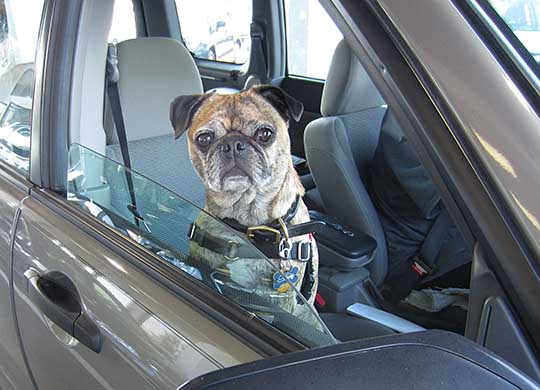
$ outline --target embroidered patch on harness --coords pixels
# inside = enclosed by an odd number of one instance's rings
[[[278,273],[280,272],[275,272],[273,276],[273,288],[279,292],[283,293],[289,290],[290,286],[287,282],[287,278],[292,285],[297,282],[299,278],[298,276],[299,268],[295,266],[288,271],[282,273],[284,274]]]

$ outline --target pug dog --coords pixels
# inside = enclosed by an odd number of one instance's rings
[[[288,225],[294,225],[309,221],[309,211],[301,199],[304,190],[292,161],[288,127],[291,120],[298,121],[303,113],[303,105],[280,89],[274,86],[262,85],[234,94],[225,95],[214,93],[179,96],[170,105],[170,119],[177,139],[187,131],[190,158],[206,189],[206,212],[199,216],[195,224],[197,228],[214,237],[220,237],[225,242],[238,240],[238,234],[218,223],[212,217],[250,227],[270,224],[287,214],[298,201],[297,210]],[[295,292],[288,283],[283,283],[276,289],[276,269],[281,269],[284,274],[292,270],[297,272],[289,280],[300,292],[307,268],[306,261],[289,260],[285,265],[283,259],[267,259],[253,255],[248,258],[226,256],[214,247],[190,241],[190,256],[221,275],[228,275],[228,280],[238,286],[247,291],[275,304],[309,322],[313,322],[313,308],[305,308],[313,304],[317,290],[318,254],[316,245],[311,234],[294,237],[290,241],[307,240],[311,241],[311,285],[306,306],[299,301]]]

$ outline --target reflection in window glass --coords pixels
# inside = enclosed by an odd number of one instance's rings
[[[31,131],[31,115],[33,95],[34,71],[34,59],[36,51],[38,34],[43,6],[43,1],[29,0],[0,0],[0,159],[23,172],[28,172],[29,162]]]
[[[184,199],[149,179],[131,171],[136,202],[132,202],[126,178],[127,167],[74,143],[69,150],[67,199],[152,252],[176,269],[194,278],[308,346],[318,346],[330,344],[335,342],[313,308],[292,285],[287,292],[278,292],[272,286],[272,277],[279,269],[241,235]],[[206,237],[212,231],[221,241],[213,240],[213,250],[198,246],[193,229],[196,225],[198,237]]]
[[[112,43],[115,39],[118,42],[124,41],[130,39],[136,38],[136,26],[132,0],[115,0],[111,28],[110,28],[108,41]]]
[[[326,79],[331,60],[335,49],[343,36],[324,9],[317,0],[285,0],[285,10],[287,41],[287,65],[289,74],[319,79]]]
[[[248,62],[250,53],[250,26],[252,18],[252,0],[176,0],[176,4],[182,36],[186,47],[198,58],[240,64]]]
[[[491,4],[520,41],[536,60],[538,62],[540,62],[540,0],[490,0]]]

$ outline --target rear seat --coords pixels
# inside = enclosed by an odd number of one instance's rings
[[[191,54],[179,41],[168,38],[151,37],[134,39],[121,42],[117,45],[120,76],[118,86],[133,170],[146,176],[203,208],[205,201],[204,188],[189,159],[186,136],[175,140],[169,120],[169,104],[178,95],[203,93],[201,78]],[[106,154],[110,158],[123,163],[114,125],[110,125],[106,130],[107,136]]]

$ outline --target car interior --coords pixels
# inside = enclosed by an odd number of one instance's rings
[[[125,233],[183,271],[201,280],[205,271],[174,253],[187,252],[189,243],[184,232],[190,226],[186,221],[196,217],[195,207],[204,208],[204,188],[189,160],[186,136],[175,140],[169,119],[169,105],[177,95],[209,92],[229,93],[262,83],[273,83],[304,103],[306,111],[302,122],[290,128],[295,167],[306,190],[304,200],[310,209],[311,217],[324,222],[327,229],[316,236],[320,253],[319,295],[315,305],[321,318],[336,339],[341,341],[436,328],[464,334],[469,273],[468,263],[424,279],[421,288],[441,291],[448,287],[460,290],[439,310],[424,310],[403,300],[392,302],[385,295],[390,250],[381,219],[381,211],[373,199],[372,166],[380,141],[382,129],[400,127],[388,106],[345,40],[341,40],[335,49],[325,81],[304,79],[287,75],[282,55],[272,52],[272,41],[279,33],[279,24],[264,22],[277,14],[275,2],[254,1],[250,36],[251,50],[249,61],[230,72],[230,64],[197,59],[182,40],[166,31],[152,34],[148,22],[152,10],[137,8],[133,15],[121,15],[120,19],[135,17],[145,10],[148,21],[145,28],[136,20],[138,36],[112,43],[107,39],[113,23],[113,3],[95,1],[79,38],[85,50],[78,52],[74,60],[75,74],[70,133],[70,142],[96,154],[92,160],[71,154],[69,180],[82,180],[73,173],[83,165],[84,191],[73,187],[68,195],[92,213]],[[135,184],[137,207],[145,213],[139,220],[129,207],[129,191],[120,172],[125,169],[108,88],[110,76],[105,69],[111,60],[117,63],[118,76],[117,86]],[[284,68],[281,78],[268,79],[267,70]],[[227,296],[224,284],[213,279],[211,283],[218,292]],[[231,74],[231,78],[212,77],[212,72]],[[247,309],[237,295],[228,295]],[[178,212],[170,212],[181,203],[185,206]],[[165,26],[174,22],[170,16],[165,18]],[[115,184],[112,178],[114,174],[123,183]],[[171,191],[156,191],[157,186]],[[277,67],[275,57],[283,63]],[[261,34],[261,25],[268,35]],[[283,328],[295,329],[290,324]]]

